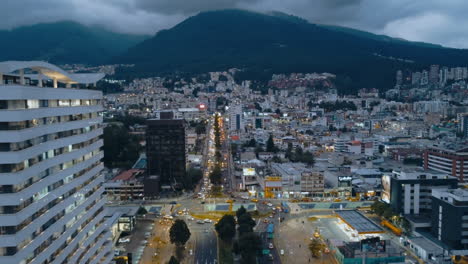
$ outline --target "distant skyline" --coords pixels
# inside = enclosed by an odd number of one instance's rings
[[[465,13],[468,8],[468,2],[463,0],[345,0],[188,0],[17,0],[3,2],[0,11],[0,29],[10,29],[20,26],[67,20],[75,21],[87,25],[99,25],[107,29],[117,32],[139,34],[153,34],[162,29],[170,28],[190,16],[202,11],[232,8],[237,8],[260,12],[279,11],[304,18],[313,23],[339,25],[404,39],[439,44],[449,47],[462,48],[468,48],[468,18]]]

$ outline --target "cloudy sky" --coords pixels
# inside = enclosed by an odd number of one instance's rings
[[[280,11],[302,17],[314,23],[330,24],[346,26],[415,41],[422,41],[441,44],[445,46],[461,48],[468,48],[468,17],[465,13],[468,9],[468,1],[464,0],[7,0],[2,2],[2,7],[0,11],[0,29],[10,29],[18,26],[34,24],[40,22],[51,22],[63,20],[71,20],[90,25],[100,25],[117,32],[144,34],[153,34],[161,29],[169,28],[186,18],[201,11],[230,8],[239,8],[262,12],[275,11]]]

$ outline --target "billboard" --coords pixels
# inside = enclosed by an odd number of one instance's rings
[[[391,178],[389,175],[385,175],[385,173],[382,177],[382,193],[381,198],[384,202],[389,203],[390,203],[391,199]]]
[[[255,176],[255,168],[243,168],[243,176]]]

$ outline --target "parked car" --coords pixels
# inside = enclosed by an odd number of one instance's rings
[[[117,241],[120,243],[129,243],[130,242],[130,238],[128,237],[123,237],[125,238],[121,238]]]
[[[269,243],[269,248],[271,249],[275,248],[274,247],[272,243]]]

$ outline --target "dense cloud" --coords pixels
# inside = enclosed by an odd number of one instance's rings
[[[468,48],[468,18],[463,12],[468,9],[468,1],[462,0],[426,0],[422,1],[406,0],[267,0],[15,0],[2,2],[0,28],[7,29],[42,22],[51,22],[63,20],[71,20],[90,25],[100,25],[112,30],[125,33],[146,34],[152,34],[162,29],[171,27],[184,19],[201,11],[231,8],[239,8],[262,12],[279,11],[302,17],[314,23],[331,24],[346,26],[416,41],[422,41],[442,44],[447,46]]]

